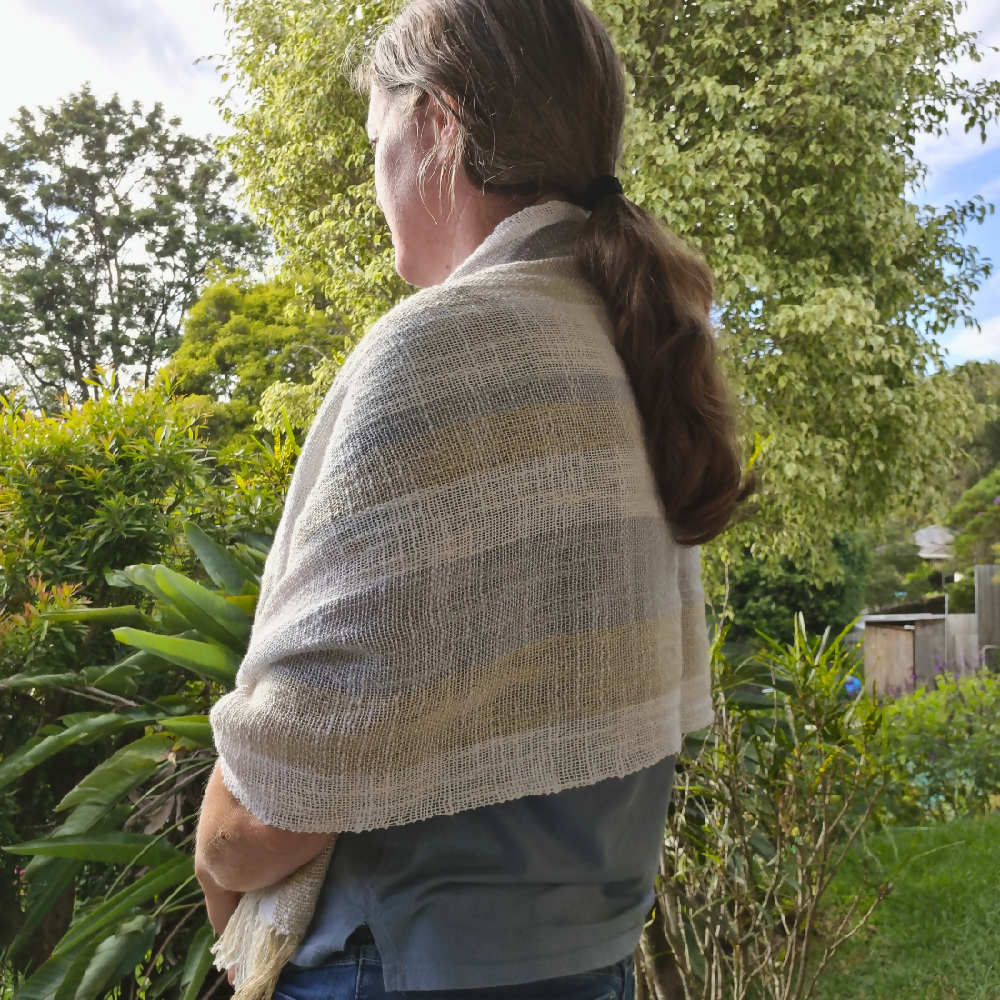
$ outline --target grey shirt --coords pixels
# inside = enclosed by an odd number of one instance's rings
[[[296,966],[319,967],[344,948],[345,940],[359,925],[369,925],[382,958],[385,990],[466,989],[507,985],[581,973],[618,962],[633,951],[653,900],[654,883],[673,779],[673,756],[643,771],[550,795],[534,796],[385,830],[340,835],[313,921],[292,961]]]

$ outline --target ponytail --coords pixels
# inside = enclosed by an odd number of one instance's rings
[[[647,450],[674,539],[687,545],[708,542],[725,529],[736,505],[753,491],[752,476],[743,481],[735,439],[735,419],[729,390],[719,368],[709,314],[713,297],[712,275],[704,262],[643,209],[616,193],[599,198],[577,238],[576,253],[581,269],[606,301],[614,331],[614,343],[631,381],[645,431]]]

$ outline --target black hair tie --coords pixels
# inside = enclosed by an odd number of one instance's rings
[[[620,195],[624,193],[623,188],[619,180],[613,175],[599,176],[589,184],[583,193],[582,204],[583,208],[588,211],[593,211],[598,201],[609,195]]]

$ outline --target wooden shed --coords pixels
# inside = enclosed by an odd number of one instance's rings
[[[975,614],[945,615],[926,613],[865,616],[864,623],[865,678],[870,691],[874,685],[881,692],[893,695],[911,691],[916,687],[930,683],[943,672],[966,676],[976,671],[980,664],[977,618]]]

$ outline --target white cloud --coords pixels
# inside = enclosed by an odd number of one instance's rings
[[[941,136],[919,135],[915,144],[915,155],[929,170],[929,183],[933,184],[938,174],[958,166],[968,166],[979,157],[993,153],[997,146],[996,128],[988,130],[987,141],[983,143],[978,129],[964,132],[964,123],[954,114],[949,117],[947,134]]]
[[[152,63],[160,72],[171,73],[185,72],[194,60],[186,41],[171,18],[155,4],[138,4],[131,0],[34,0],[35,15],[60,21],[76,35],[108,58],[126,53],[133,55],[140,54]]]
[[[0,133],[20,106],[50,105],[89,82],[97,96],[105,100],[116,91],[125,103],[138,99],[147,107],[160,100],[170,115],[181,115],[186,130],[196,134],[217,133],[224,126],[212,102],[223,90],[211,60],[196,65],[196,59],[225,51],[225,19],[213,0],[1,0],[0,27],[8,39],[44,39],[44,62],[34,44],[7,44],[0,68]]]
[[[987,142],[982,144],[978,130],[964,132],[964,124],[956,110],[949,118],[947,132],[942,136],[919,136],[916,145],[916,155],[929,169],[925,187],[917,196],[918,200],[926,197],[938,202],[962,198],[959,168],[968,169],[982,157],[996,154],[1000,146],[1000,135],[995,124],[988,131]],[[965,58],[949,71],[960,77],[972,81],[1000,78],[1000,51],[993,51],[1000,48],[1000,5],[994,0],[973,0],[959,16],[958,25],[962,31],[980,31],[979,48],[983,59],[978,63]]]
[[[960,364],[969,360],[986,361],[1000,361],[1000,315],[996,315],[981,323],[981,332],[977,332],[974,328],[964,328],[957,331],[950,337],[945,340],[944,345],[948,352],[948,360],[950,364]]]

